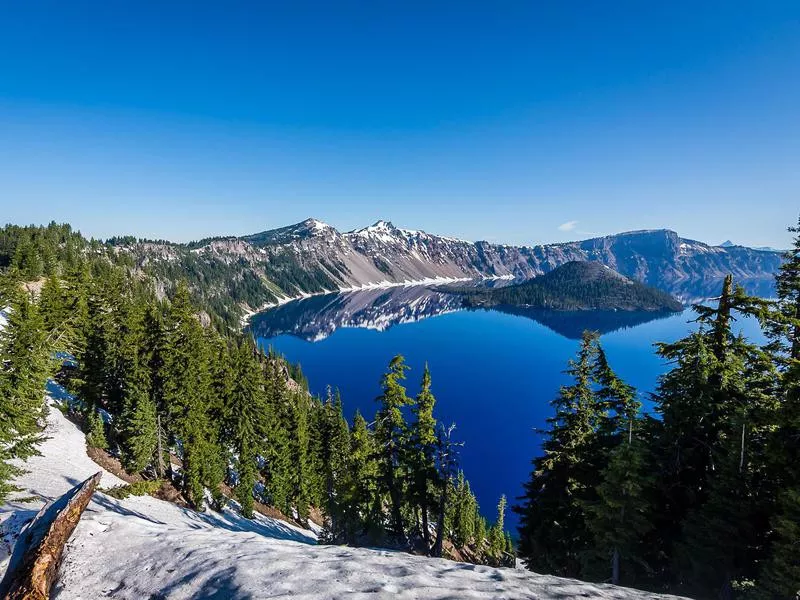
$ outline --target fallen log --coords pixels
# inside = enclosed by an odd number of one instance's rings
[[[103,474],[99,472],[60,497],[46,504],[22,533],[15,546],[5,575],[0,585],[0,597],[4,600],[48,600],[52,588],[55,582],[61,562],[64,548],[90,500]]]

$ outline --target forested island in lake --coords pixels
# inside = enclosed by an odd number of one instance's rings
[[[600,263],[587,261],[570,261],[539,277],[514,285],[492,289],[462,290],[465,305],[472,307],[506,306],[558,310],[606,310],[679,312],[683,308],[680,302],[667,293],[628,278]]]

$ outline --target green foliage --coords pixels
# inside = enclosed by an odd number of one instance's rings
[[[238,474],[238,481],[235,489],[236,497],[242,508],[242,515],[252,518],[254,501],[253,495],[258,473],[258,456],[263,453],[263,440],[267,434],[268,418],[264,379],[261,366],[256,357],[256,350],[252,340],[248,339],[239,343],[232,353],[231,380],[226,409],[227,420],[226,437],[232,445],[236,459],[236,470]]]
[[[50,350],[43,317],[35,303],[25,294],[15,289],[7,290],[10,302],[5,328],[0,333],[0,502],[17,489],[10,480],[22,473],[22,469],[9,461],[16,459],[24,460],[37,454],[36,445],[42,440],[41,423],[45,413],[44,397],[46,380],[52,370],[53,365],[49,357]]]
[[[576,361],[571,361],[566,372],[574,381],[573,385],[563,386],[552,404],[556,414],[548,420],[550,428],[542,445],[544,454],[533,461],[534,469],[525,488],[524,504],[516,509],[520,516],[520,555],[531,569],[567,576],[580,575],[583,555],[592,537],[586,522],[585,508],[587,504],[595,502],[599,470],[597,466],[602,457],[597,455],[599,426],[603,420],[606,398],[601,400],[597,392],[598,352],[597,336],[588,332],[583,336]]]
[[[117,499],[122,500],[131,496],[138,496],[151,495],[158,491],[162,484],[162,480],[145,480],[114,487],[104,490],[104,493]]]
[[[103,449],[108,449],[109,446],[106,434],[106,426],[101,415],[97,409],[90,408],[86,420],[86,442],[89,447]]]
[[[406,365],[402,355],[397,355],[391,360],[387,371],[381,379],[382,394],[376,399],[381,405],[376,416],[375,439],[379,454],[378,462],[381,484],[389,496],[392,532],[396,540],[404,540],[406,535],[402,512],[401,454],[407,432],[407,426],[401,409],[411,403],[401,382],[405,379],[405,372],[410,368]]]
[[[435,403],[435,398],[431,391],[431,373],[426,363],[423,375],[421,385],[412,410],[415,417],[410,433],[407,450],[411,479],[409,489],[410,501],[421,514],[420,530],[417,536],[427,552],[429,547],[429,513],[436,500],[435,489],[441,484],[438,480],[435,463],[437,437],[436,432],[437,423],[433,414]]]
[[[337,393],[321,401],[308,395],[308,383],[300,367],[272,354],[265,356],[250,340],[232,332],[239,329],[243,303],[254,308],[274,299],[275,289],[297,286],[312,292],[336,286],[329,275],[342,276],[343,265],[329,264],[309,272],[296,256],[265,244],[270,260],[259,272],[245,259],[229,264],[209,253],[189,251],[199,247],[114,237],[106,243],[85,239],[67,226],[51,224],[46,227],[0,228],[0,295],[5,306],[24,283],[45,277],[38,305],[29,298],[12,315],[2,343],[3,365],[0,381],[3,427],[0,438],[0,495],[13,490],[9,480],[20,472],[9,460],[31,456],[40,437],[44,384],[52,369],[51,351],[68,352],[76,358],[58,376],[85,406],[87,445],[118,450],[125,469],[172,480],[195,509],[204,510],[207,491],[215,508],[222,506],[221,483],[227,479],[246,516],[253,515],[255,497],[272,504],[289,516],[304,521],[314,506],[323,510],[328,539],[341,543],[396,544],[441,555],[444,536],[488,561],[487,526],[463,473],[456,487],[458,444],[449,439],[452,429],[437,428],[430,372],[425,368],[418,397],[409,399],[402,384],[407,368],[401,356],[393,359],[381,383],[378,414],[372,427],[358,413],[349,428]],[[149,481],[112,492],[119,497],[152,491]],[[491,531],[495,553],[511,545],[497,524]],[[152,252],[172,260],[148,260]],[[430,532],[438,534],[431,549]]]
[[[507,501],[504,494],[499,501],[497,509],[497,517],[489,532],[489,551],[492,556],[496,558],[500,558],[505,550],[506,544],[504,521]]]
[[[798,559],[800,456],[797,433],[800,429],[800,371],[794,351],[800,330],[800,236],[779,277],[779,298],[775,304],[748,296],[728,277],[715,304],[695,306],[699,329],[679,341],[657,345],[658,354],[672,365],[661,379],[653,399],[661,419],[641,418],[635,391],[615,375],[594,336],[585,334],[576,360],[567,369],[574,383],[561,389],[541,456],[536,458],[521,512],[520,553],[528,566],[539,571],[650,588],[675,590],[701,598],[787,598],[797,594],[800,571]],[[758,347],[732,331],[732,322],[741,317],[757,317],[772,342],[766,347]]]

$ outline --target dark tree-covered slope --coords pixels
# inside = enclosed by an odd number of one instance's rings
[[[638,311],[679,311],[683,308],[678,301],[666,293],[632,280],[597,262],[571,261],[535,279],[517,285],[465,293],[465,303],[469,306],[520,306],[559,310],[615,310]]]

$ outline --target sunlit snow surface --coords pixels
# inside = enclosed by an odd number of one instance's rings
[[[99,492],[90,504],[68,544],[55,597],[61,599],[91,599],[107,597],[140,600],[150,598],[396,598],[432,599],[571,598],[653,598],[658,596],[610,586],[595,585],[540,575],[519,569],[497,569],[388,551],[317,545],[315,534],[263,516],[253,521],[241,518],[235,511],[201,514],[149,497],[133,497],[120,502]],[[0,573],[4,572],[15,531],[35,514],[43,500],[55,497],[101,469],[86,456],[84,435],[54,407],[48,417],[47,440],[41,447],[42,456],[31,459],[25,467],[30,471],[17,482],[26,491],[15,496],[34,496],[40,499],[30,503],[11,502],[0,509],[5,544],[0,559]],[[121,484],[120,479],[104,472],[101,488]]]

